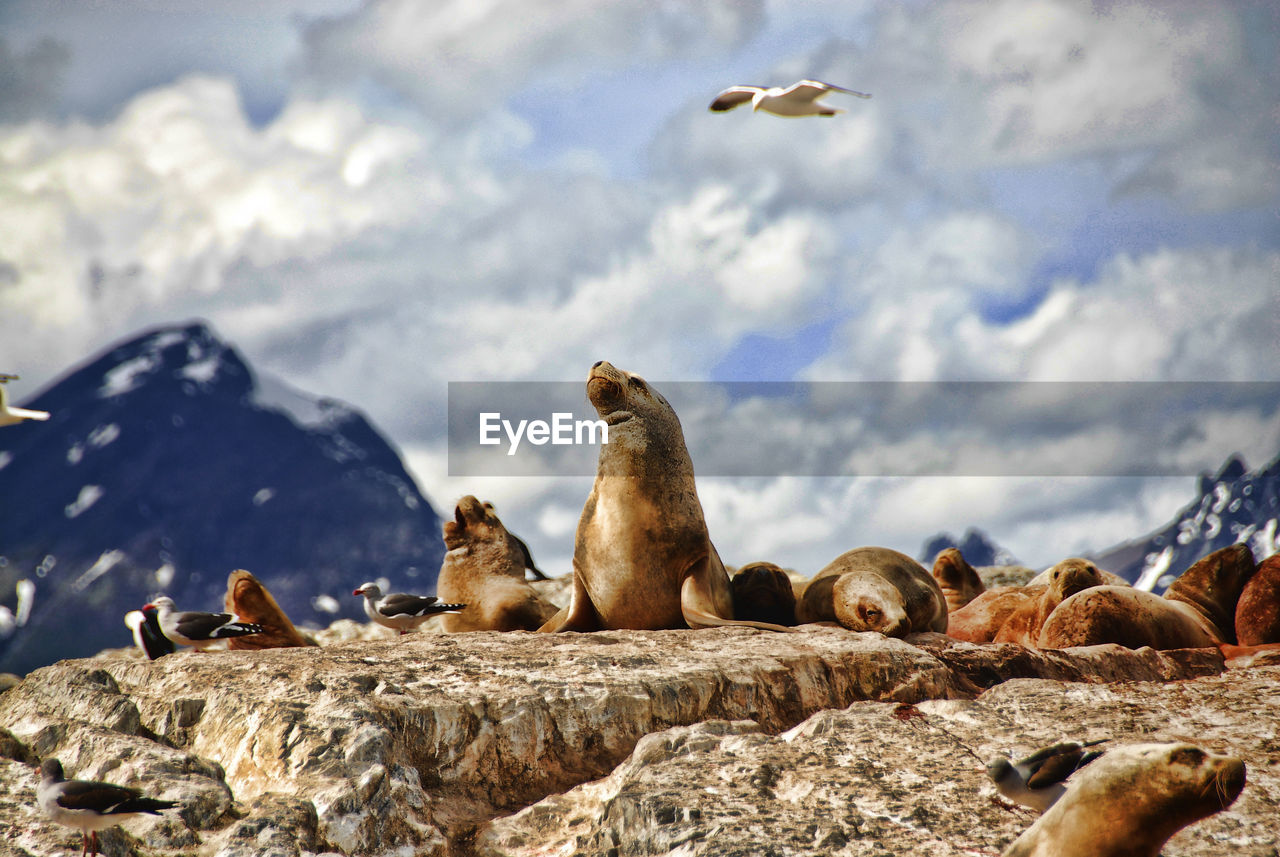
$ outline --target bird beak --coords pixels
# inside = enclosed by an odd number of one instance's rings
[[[357,588],[359,589],[355,589],[352,593],[354,595],[360,595],[364,593],[364,589],[362,588]]]

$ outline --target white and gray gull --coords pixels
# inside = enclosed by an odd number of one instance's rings
[[[146,797],[137,789],[103,782],[65,779],[60,761],[50,757],[41,764],[42,779],[37,789],[37,805],[52,821],[60,825],[79,829],[82,833],[82,854],[98,854],[97,832],[143,814],[157,814],[178,805],[174,802]]]
[[[1065,742],[1043,748],[1015,763],[1004,757],[998,757],[986,765],[986,770],[1001,795],[1012,802],[1044,813],[1066,792],[1065,781],[1078,770],[1102,755],[1102,750],[1086,750],[1110,739],[1100,739],[1083,743]]]
[[[263,626],[239,621],[239,617],[232,613],[213,613],[193,611],[177,611],[175,603],[171,598],[164,596],[143,607],[144,615],[152,606],[156,611],[158,623],[165,637],[175,643],[193,647],[198,651],[202,651],[219,640],[264,632]]]
[[[353,591],[353,595],[365,596],[364,609],[367,616],[376,623],[386,627],[396,629],[402,636],[422,624],[435,614],[460,612],[467,605],[442,603],[434,596],[420,596],[402,593],[383,594],[379,585],[373,582],[367,582]]]
[[[844,111],[819,103],[819,99],[831,92],[839,92],[866,99],[871,95],[815,80],[805,79],[786,87],[733,86],[720,92],[709,106],[711,112],[724,112],[750,102],[754,111],[764,110],[775,115],[787,117],[810,116],[831,116]]]

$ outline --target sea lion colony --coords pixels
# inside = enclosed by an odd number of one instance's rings
[[[558,610],[525,581],[526,568],[536,570],[526,545],[506,529],[490,504],[466,495],[442,527],[447,549],[435,597],[383,592],[373,582],[356,589],[371,620],[405,635],[440,613],[444,632],[536,630],[546,632],[741,626],[792,633],[810,622],[903,638],[922,632],[945,633],[964,641],[1052,648],[1110,643],[1158,648],[1259,646],[1280,643],[1280,574],[1273,556],[1258,569],[1246,545],[1217,550],[1188,569],[1162,598],[1133,588],[1084,559],[1066,558],[1027,585],[985,589],[980,578],[954,547],[938,553],[931,573],[907,555],[882,547],[852,548],[806,581],[766,561],[747,564],[731,579],[707,531],[680,422],[667,400],[642,378],[599,361],[589,372],[585,392],[611,430],[610,443],[601,447],[596,478],[577,526],[569,603]],[[1245,784],[1241,760],[1211,757],[1193,746],[1144,745],[1110,750],[1063,785],[1056,783],[1044,816],[1008,848],[1007,855],[1155,854],[1175,831],[1229,805]],[[178,612],[170,599],[157,599],[129,621],[139,645],[152,658],[173,650],[159,639],[204,650],[226,639],[229,648],[245,649],[309,645],[251,573],[237,570],[230,576],[224,613]],[[1136,803],[1107,799],[1115,781],[1146,796]],[[1119,839],[1111,831],[1142,831],[1135,846]],[[1106,812],[1109,828],[1083,822]],[[1148,823],[1153,812],[1164,821]]]

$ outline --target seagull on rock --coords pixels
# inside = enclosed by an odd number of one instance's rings
[[[158,611],[153,604],[149,604],[142,610],[129,611],[124,618],[125,624],[132,631],[135,644],[149,659],[154,660],[177,651],[175,644],[164,635],[158,620]]]
[[[1043,748],[1015,763],[1004,757],[998,757],[986,765],[986,771],[1002,796],[1014,803],[1044,813],[1066,792],[1065,781],[1075,772],[1102,755],[1102,751],[1085,749],[1105,742],[1108,738],[1083,743],[1065,742]]]
[[[201,652],[218,640],[264,632],[263,625],[240,622],[239,617],[232,613],[214,613],[191,611],[177,611],[173,600],[166,596],[158,598],[142,608],[144,616],[150,607],[156,611],[158,624],[164,636],[174,643],[193,647]]]
[[[102,782],[65,779],[61,762],[54,758],[48,758],[41,765],[42,780],[37,789],[37,805],[54,823],[82,830],[82,854],[98,854],[97,832],[145,813],[156,815],[177,805],[176,802],[145,797],[136,789]]]
[[[805,79],[786,87],[733,86],[719,93],[708,108],[713,112],[725,112],[750,101],[753,111],[762,110],[780,116],[790,117],[819,115],[831,116],[844,111],[821,104],[818,99],[831,92],[839,92],[866,99],[871,95],[818,81]]]
[[[0,426],[13,425],[29,420],[47,421],[50,417],[50,412],[11,407],[7,403],[4,383],[10,380],[17,380],[20,376],[9,374],[0,374]]]
[[[410,629],[415,629],[436,613],[459,613],[467,605],[440,603],[435,596],[419,596],[403,593],[382,594],[381,588],[375,583],[367,582],[353,591],[353,595],[365,596],[364,609],[367,616],[377,624],[398,630],[400,635],[405,635]]]

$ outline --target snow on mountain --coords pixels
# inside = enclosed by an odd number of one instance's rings
[[[397,453],[354,407],[329,399],[314,398],[255,374],[236,351],[199,322],[150,330],[110,348],[39,393],[30,404],[53,413],[50,421],[0,428],[0,671],[23,672],[51,661],[130,643],[123,616],[163,590],[186,609],[221,609],[228,573],[246,567],[266,583],[287,613],[299,624],[327,624],[338,616],[362,617],[352,587],[379,576],[412,591],[432,593],[443,553],[439,518],[406,471]]]
[[[1179,512],[1171,522],[1151,534],[1104,550],[1094,558],[1099,566],[1125,577],[1140,588],[1161,592],[1183,571],[1204,555],[1235,543],[1247,543],[1258,561],[1280,550],[1280,534],[1276,525],[1280,518],[1280,456],[1260,470],[1249,472],[1241,458],[1233,455],[1215,475],[1202,475],[1198,482],[1197,498]]]

